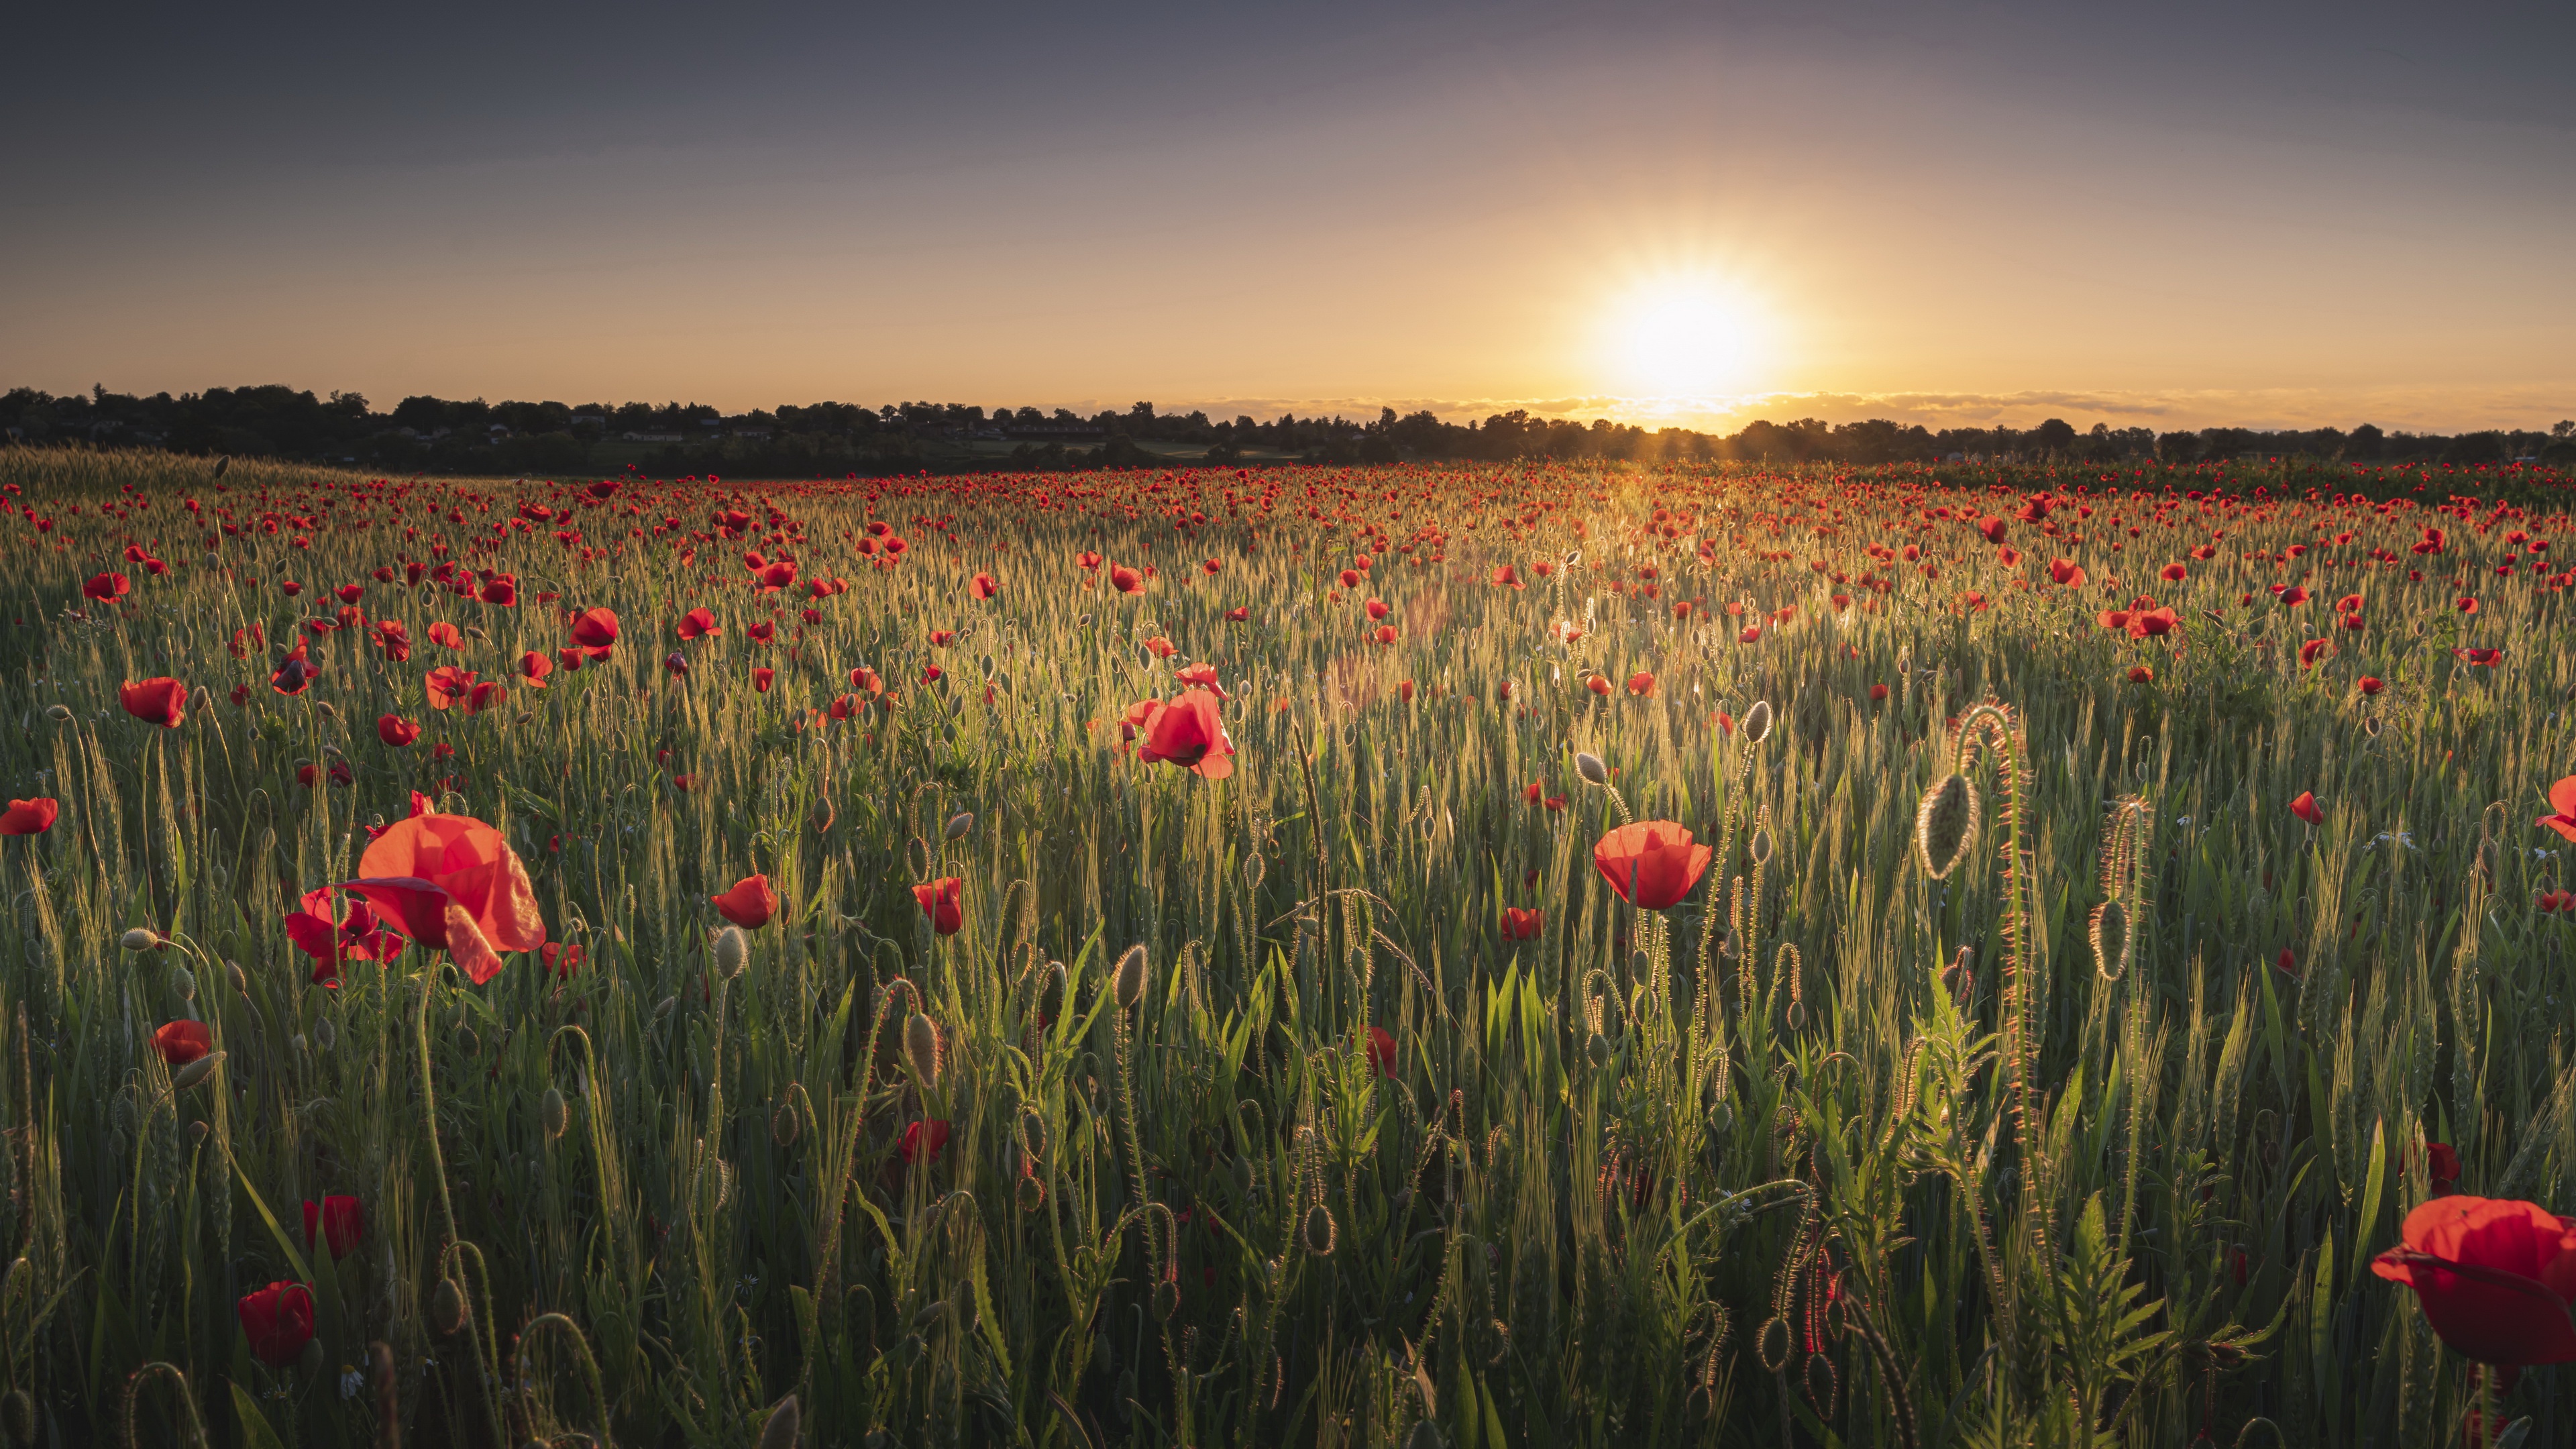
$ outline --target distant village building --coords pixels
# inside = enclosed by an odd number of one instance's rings
[[[686,441],[683,434],[672,432],[625,431],[622,435],[623,440],[648,443],[667,443],[674,444]]]
[[[1014,423],[1005,431],[1008,437],[1016,439],[1096,439],[1105,435],[1105,428],[1100,424],[1077,421],[1039,421]]]

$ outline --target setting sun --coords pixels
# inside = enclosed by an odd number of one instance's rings
[[[1761,308],[1738,287],[1707,276],[1676,276],[1639,282],[1616,300],[1607,313],[1602,348],[1607,380],[1619,390],[1661,399],[1704,398],[1754,387],[1760,370],[1771,364],[1771,327]]]

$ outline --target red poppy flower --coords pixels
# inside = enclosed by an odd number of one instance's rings
[[[2125,626],[2133,638],[2160,637],[2178,626],[2179,620],[2175,611],[2169,607],[2154,607],[2130,611]]]
[[[1144,577],[1138,570],[1124,566],[1111,566],[1110,579],[1113,587],[1122,594],[1137,595],[1145,592]]]
[[[2571,842],[2576,842],[2576,774],[2558,780],[2549,789],[2548,798],[2552,813],[2537,819],[2535,824],[2552,830]]]
[[[2155,677],[2153,671],[2149,666],[2139,665],[2131,668],[2128,672],[2127,678],[2130,682],[2140,684],[2151,683]]]
[[[765,874],[754,874],[740,880],[729,890],[712,898],[712,903],[727,920],[745,929],[756,930],[767,924],[779,910],[780,898]]]
[[[1243,622],[1248,621],[1250,614],[1249,606],[1239,606],[1226,611],[1225,618],[1230,621],[1237,622]]]
[[[1656,693],[1656,676],[1649,672],[1642,671],[1631,676],[1626,683],[1627,691],[1635,696],[1650,697]]]
[[[1514,566],[1507,564],[1496,567],[1491,573],[1491,583],[1495,586],[1523,590],[1526,586]]]
[[[430,641],[446,648],[460,650],[465,647],[465,640],[460,630],[450,622],[431,623],[426,632]]]
[[[539,689],[547,688],[547,678],[553,671],[555,663],[544,654],[533,650],[522,654],[518,664],[519,671],[528,687]]]
[[[1596,695],[1605,697],[1612,693],[1612,686],[1606,678],[1597,674],[1588,674],[1583,681],[1585,688]]]
[[[1078,567],[1088,571],[1098,569],[1103,561],[1099,553],[1086,550],[1078,553],[1075,560]]]
[[[121,706],[131,715],[148,723],[174,728],[183,721],[188,686],[175,678],[158,677],[121,684],[119,693]]]
[[[775,669],[761,667],[754,669],[752,676],[756,693],[765,693],[770,690],[775,676]]]
[[[990,573],[977,572],[970,581],[970,592],[977,600],[988,600],[996,596],[1000,590],[1000,584]]]
[[[1368,1029],[1368,1054],[1372,1070],[1381,1077],[1392,1078],[1396,1075],[1397,1055],[1396,1044],[1390,1032],[1380,1026],[1370,1025]]]
[[[54,798],[40,797],[32,800],[11,800],[5,813],[0,813],[0,836],[21,836],[47,832],[59,816],[59,804]]]
[[[1203,560],[1202,568],[1209,575],[1214,575],[1220,572],[1223,566],[1222,561],[1214,557]]]
[[[1609,831],[1597,842],[1593,853],[1596,868],[1622,899],[1644,909],[1665,910],[1685,897],[1708,867],[1713,853],[1708,846],[1695,844],[1690,831],[1672,822],[1645,820]]]
[[[720,636],[723,630],[715,624],[711,611],[703,606],[689,610],[680,621],[677,627],[678,638],[685,642],[704,637]]]
[[[912,889],[920,908],[930,920],[936,933],[943,936],[955,934],[962,927],[962,878],[944,877],[925,883],[915,885]]]
[[[2356,681],[2359,692],[2366,696],[2379,694],[2384,687],[2384,681],[2377,676],[2363,675]]]
[[[2329,639],[2319,638],[2305,641],[2300,646],[2299,657],[2302,667],[2313,667],[2319,658],[2323,656],[2330,643]]]
[[[540,948],[540,957],[547,969],[558,978],[565,978],[575,973],[586,958],[586,948],[578,944],[561,945],[550,940]]]
[[[1502,929],[1505,940],[1517,941],[1535,939],[1542,933],[1543,913],[1540,909],[1527,909],[1506,906],[1503,911]]]
[[[2311,826],[2322,825],[2323,815],[2322,810],[2315,801],[2312,792],[2304,792],[2290,804],[2290,809],[2293,814]]]
[[[1365,608],[1368,615],[1372,620],[1384,620],[1392,610],[1383,600],[1373,597],[1366,601]]]
[[[427,948],[445,949],[475,985],[486,983],[504,964],[499,953],[535,950],[547,937],[526,869],[496,828],[462,815],[421,814],[396,824],[369,845],[359,862],[360,878],[341,884],[365,897],[389,928]]]
[[[205,1023],[193,1020],[181,1020],[169,1023],[157,1029],[149,1040],[153,1048],[168,1066],[181,1066],[204,1057],[212,1050],[212,1032]]]
[[[310,1290],[302,1283],[281,1281],[242,1297],[237,1304],[238,1316],[255,1357],[271,1368],[285,1368],[298,1361],[314,1334],[314,1304]]]
[[[2468,648],[2452,650],[2455,656],[2474,666],[2483,667],[2493,667],[2500,663],[2503,648]]]
[[[573,619],[570,632],[573,643],[594,658],[608,657],[619,635],[619,622],[615,613],[606,607],[593,607],[583,611]]]
[[[345,917],[335,915],[333,889],[326,887],[304,894],[300,910],[284,914],[283,925],[291,943],[315,961],[311,979],[316,984],[336,987],[342,961],[389,960],[402,949],[401,937],[381,927],[370,905],[363,899],[352,902]]]
[[[411,655],[412,643],[405,626],[400,620],[380,620],[373,627],[375,642],[389,662],[398,663],[407,662]]]
[[[477,680],[466,697],[466,712],[470,717],[506,704],[509,692],[506,686],[496,681],[483,681]]]
[[[431,709],[443,711],[470,693],[476,681],[476,673],[448,664],[431,670],[425,680],[426,697]]]
[[[2444,1342],[2467,1358],[2492,1365],[2518,1367],[2576,1360],[2576,1319],[2569,1310],[2576,1297],[2576,1221],[2560,1218],[2534,1203],[2452,1195],[2432,1199],[2409,1213],[2401,1229],[2402,1243],[2372,1260],[2373,1274],[2414,1289],[2429,1323]]]
[[[1750,645],[1759,641],[1763,631],[1762,626],[1757,624],[1744,628],[1739,635],[1739,642]]]
[[[2087,581],[2086,571],[2072,561],[2064,558],[2054,558],[2050,563],[2049,570],[2052,581],[2059,585],[2079,589],[2083,587]]]
[[[2461,597],[2456,602],[2456,610],[2465,615],[2472,615],[2479,612],[2480,606],[2479,601],[2473,597]]]
[[[103,572],[84,582],[82,592],[85,597],[102,602],[112,602],[126,596],[130,589],[130,579],[124,574],[117,572]]]
[[[2167,582],[2184,582],[2188,576],[2188,570],[2180,563],[2169,563],[2160,572],[2160,578]]]
[[[907,1125],[900,1137],[897,1150],[905,1163],[918,1166],[934,1164],[948,1143],[951,1135],[951,1123],[944,1119],[917,1120]]]
[[[304,1228],[309,1248],[313,1243],[318,1226],[334,1260],[342,1259],[357,1247],[364,1234],[365,1214],[360,1200],[353,1196],[327,1194],[320,1204],[307,1199],[302,1203]]]
[[[1217,697],[1206,690],[1188,689],[1168,703],[1156,702],[1143,723],[1143,740],[1137,758],[1144,763],[1166,760],[1215,781],[1231,777],[1233,748],[1222,724]]]

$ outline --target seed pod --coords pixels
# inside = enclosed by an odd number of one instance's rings
[[[172,1077],[173,1091],[186,1091],[208,1080],[228,1054],[218,1051],[196,1059],[181,1067]]]
[[[971,812],[961,812],[949,818],[944,829],[944,838],[949,841],[956,841],[970,832],[975,822],[975,815]]]
[[[330,1051],[336,1044],[337,1031],[335,1023],[326,1017],[317,1020],[313,1032],[313,1038],[318,1048],[323,1051]]]
[[[1741,726],[1747,745],[1758,745],[1766,739],[1774,724],[1774,711],[1768,700],[1761,700],[1750,707],[1741,721]]]
[[[157,933],[146,927],[135,927],[127,930],[120,938],[121,948],[129,952],[139,952],[159,948],[163,943]]]
[[[797,1112],[795,1103],[792,1098],[781,1103],[773,1115],[772,1126],[773,1139],[780,1147],[792,1147],[801,1134],[801,1115]]]
[[[188,967],[182,965],[173,967],[170,983],[172,991],[183,1001],[193,1002],[197,994],[197,984],[194,976]]]
[[[1980,803],[1976,789],[1964,774],[1952,773],[1926,791],[1918,809],[1915,832],[1918,853],[1925,869],[1935,880],[1945,878],[1967,854],[1978,832]]]
[[[1337,1225],[1326,1206],[1318,1201],[1307,1211],[1302,1224],[1302,1236],[1307,1250],[1316,1256],[1330,1256],[1337,1243]]]
[[[935,1088],[940,1077],[943,1060],[941,1035],[936,1026],[926,1014],[916,1011],[910,1015],[905,1028],[904,1048],[914,1073],[925,1087]]]
[[[757,1449],[793,1449],[799,1438],[801,1415],[799,1402],[795,1394],[790,1393],[772,1406],[765,1420]]]
[[[1610,778],[1607,767],[1600,757],[1589,752],[1578,752],[1575,757],[1575,764],[1578,775],[1586,782],[1595,786],[1607,786]]]
[[[1147,954],[1144,945],[1140,943],[1130,947],[1122,956],[1115,967],[1112,978],[1113,999],[1122,1011],[1133,1009],[1141,1001],[1145,991]]]
[[[2382,727],[2379,718],[2375,715],[2366,716],[2363,721],[2365,732],[2368,736],[2375,739],[2380,735]]]
[[[731,980],[743,971],[748,955],[748,939],[739,927],[729,924],[715,934],[711,944],[711,963],[720,979]]]
[[[1068,971],[1062,961],[1050,961],[1046,967],[1039,993],[1038,1009],[1042,1017],[1051,1021],[1062,1018],[1068,987]]]
[[[1757,867],[1766,865],[1772,853],[1772,837],[1766,829],[1757,829],[1752,835],[1749,846],[1749,851],[1752,862]]]
[[[560,1088],[550,1085],[540,1097],[540,1119],[545,1137],[550,1141],[560,1139],[568,1128],[568,1109],[565,1097]]]
[[[440,1336],[452,1336],[462,1329],[467,1320],[468,1306],[464,1295],[453,1277],[442,1277],[432,1297],[430,1308],[430,1323]]]

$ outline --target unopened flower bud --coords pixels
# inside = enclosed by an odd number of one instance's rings
[[[430,1307],[430,1320],[433,1327],[441,1336],[452,1336],[465,1326],[468,1311],[465,1297],[453,1277],[442,1277],[433,1295]]]
[[[1754,865],[1761,866],[1766,865],[1772,853],[1772,838],[1768,830],[1758,829],[1752,835],[1749,847],[1750,856]]]
[[[1775,719],[1773,707],[1765,700],[1756,702],[1746,713],[1742,721],[1743,734],[1748,744],[1761,744],[1771,731]]]
[[[1112,976],[1113,999],[1122,1011],[1132,1009],[1141,1001],[1145,991],[1147,955],[1144,945],[1140,943],[1130,947],[1117,963]]]
[[[917,1011],[911,1014],[906,1024],[904,1047],[914,1073],[926,1087],[936,1087],[943,1063],[941,1034],[927,1014]]]
[[[49,706],[46,711],[47,717],[57,723],[68,721],[73,717],[73,712],[66,706],[59,704]]]
[[[944,829],[945,840],[954,841],[963,837],[973,828],[975,817],[972,812],[961,812],[949,818]]]
[[[562,1137],[568,1126],[568,1109],[565,1097],[559,1088],[550,1085],[542,1095],[540,1102],[540,1116],[542,1128],[547,1139],[554,1140]]]
[[[336,1025],[328,1018],[317,1020],[313,1033],[314,1040],[321,1050],[329,1051],[336,1045]]]
[[[1595,786],[1607,786],[1610,778],[1608,769],[1600,757],[1589,752],[1578,752],[1575,758],[1576,769],[1582,779]]]
[[[711,958],[716,974],[723,979],[730,980],[741,973],[747,960],[748,944],[745,934],[739,927],[730,924],[716,933],[712,943]]]
[[[143,927],[134,927],[126,931],[120,938],[120,947],[129,952],[139,952],[159,948],[163,943],[162,938],[153,930]]]
[[[193,974],[186,966],[174,966],[171,977],[171,989],[182,1001],[193,1001],[197,994],[196,982]]]
[[[186,1091],[208,1080],[228,1054],[218,1051],[196,1059],[182,1066],[171,1078],[174,1091]]]
[[[773,1406],[766,1417],[757,1449],[795,1449],[800,1431],[801,1412],[797,1396],[791,1392]]]

